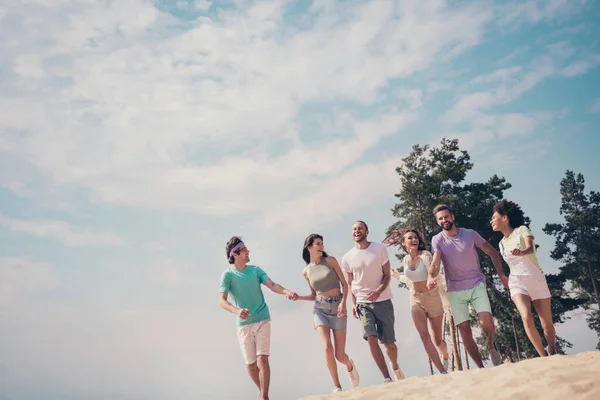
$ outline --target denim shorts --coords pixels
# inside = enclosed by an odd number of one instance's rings
[[[314,304],[313,314],[314,318],[314,326],[315,330],[319,326],[325,326],[333,330],[341,330],[345,331],[347,327],[347,316],[341,317],[338,316],[338,309],[343,297],[341,296],[326,297],[317,295]]]

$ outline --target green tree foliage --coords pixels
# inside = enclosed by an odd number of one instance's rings
[[[596,331],[600,339],[600,296],[598,292],[600,284],[600,193],[592,191],[588,194],[585,193],[585,181],[582,174],[576,174],[568,169],[560,184],[560,191],[562,198],[560,213],[564,219],[564,223],[548,223],[543,229],[545,233],[555,237],[555,247],[551,254],[552,258],[562,263],[560,270],[571,285],[575,301],[579,300],[587,313],[587,321],[590,328]],[[600,340],[596,348],[600,349]]]

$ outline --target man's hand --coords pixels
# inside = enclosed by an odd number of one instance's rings
[[[429,274],[427,281],[427,287],[429,290],[433,290],[437,285],[436,278],[435,278],[430,275]]]
[[[370,302],[374,302],[380,297],[381,293],[381,291],[377,290],[372,291],[367,297],[367,301]]]
[[[345,301],[343,301],[339,304],[338,308],[338,312],[337,316],[339,317],[343,317],[346,316],[347,312],[347,309]]]
[[[249,310],[245,308],[241,308],[236,310],[236,315],[237,315],[242,319],[244,320],[248,318],[249,314]]]
[[[352,307],[352,311],[354,318],[359,319],[358,313],[357,310],[357,306],[354,304]]]
[[[291,291],[286,289],[284,292],[284,296],[285,295],[287,299],[296,301],[298,297],[297,293]]]
[[[499,276],[502,283],[504,287],[504,288],[508,289],[509,287],[508,282],[508,278],[505,274]]]

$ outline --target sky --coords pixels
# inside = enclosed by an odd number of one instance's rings
[[[262,267],[275,282],[307,295],[300,249],[308,233],[322,233],[328,253],[339,258],[352,247],[351,224],[358,218],[369,223],[371,240],[382,241],[400,185],[395,169],[415,144],[438,144],[442,138],[458,138],[461,149],[468,150],[475,165],[466,180],[482,181],[497,173],[513,185],[505,196],[521,204],[530,217],[544,271],[556,272],[559,265],[549,257],[554,241],[541,230],[547,222],[561,222],[559,184],[567,169],[584,174],[588,190],[599,190],[598,162],[600,107],[600,7],[596,1],[571,0],[480,1],[265,1],[0,0],[0,211],[0,399],[254,399],[258,393],[246,373],[236,337],[234,316],[218,308],[218,284],[226,264],[224,246],[232,235],[242,235],[251,252],[251,262]],[[265,289],[272,316],[272,399],[290,399],[331,391],[332,385],[312,323],[311,303],[291,302]],[[393,287],[400,364],[408,377],[429,374],[426,356],[410,317],[407,291]],[[359,321],[349,320],[347,351],[356,363],[363,386],[382,381],[362,336]],[[558,327],[558,334],[573,343],[570,354],[594,349],[598,340],[577,311],[568,322]]]

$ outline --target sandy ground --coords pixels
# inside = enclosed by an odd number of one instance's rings
[[[310,396],[301,400],[342,399],[352,400],[363,399],[379,399],[383,400],[402,399],[458,399],[462,400],[499,399],[521,400],[525,399],[558,400],[586,399],[593,400],[600,400],[600,351],[593,351],[572,355],[563,356],[559,355],[546,358],[538,358],[486,369],[465,371],[424,377],[411,377],[402,381],[353,389],[333,394]]]

